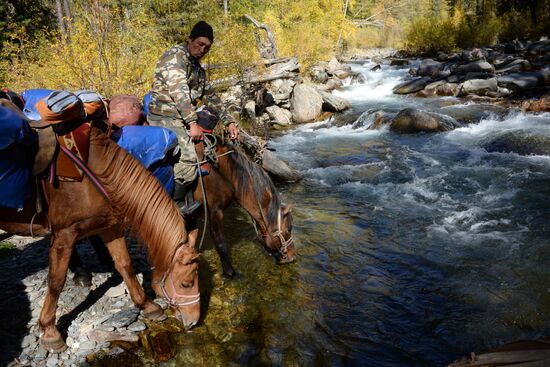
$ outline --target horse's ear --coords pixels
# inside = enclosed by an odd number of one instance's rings
[[[282,212],[283,216],[285,216],[289,214],[290,213],[293,206],[292,204],[285,204],[284,206],[283,204]]]

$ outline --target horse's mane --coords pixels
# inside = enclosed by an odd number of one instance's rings
[[[278,192],[273,182],[266,172],[257,164],[250,160],[247,155],[234,145],[230,146],[224,143],[219,143],[227,150],[233,150],[233,153],[228,155],[228,161],[231,168],[230,170],[233,178],[237,197],[242,197],[247,194],[251,187],[254,192],[255,198],[261,204],[267,204],[268,210],[265,214],[269,223],[273,223],[277,221],[277,217],[281,202]],[[262,202],[267,188],[271,192],[272,198],[268,203]]]
[[[90,160],[95,161],[90,167],[100,180],[107,192],[112,205],[120,213],[130,220],[132,226],[138,233],[149,249],[149,255],[155,267],[162,271],[169,265],[172,257],[177,246],[188,241],[183,219],[174,203],[154,176],[129,154],[96,128],[92,128],[91,135]]]

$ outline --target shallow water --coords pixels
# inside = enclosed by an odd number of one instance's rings
[[[369,72],[370,65],[353,67],[367,75],[367,84],[348,86],[336,93],[351,100],[354,109],[326,121],[298,126],[275,139],[271,144],[280,156],[306,175],[301,183],[279,185],[284,201],[294,203],[294,232],[299,258],[293,265],[277,266],[252,239],[255,233],[245,212],[235,206],[226,213],[226,230],[235,267],[241,275],[236,281],[221,278],[221,267],[211,244],[207,243],[201,269],[201,290],[207,290],[203,298],[204,319],[193,331],[177,336],[178,356],[162,365],[218,365],[441,366],[473,351],[482,351],[504,342],[550,335],[549,247],[550,211],[548,203],[550,188],[550,157],[487,152],[483,146],[490,140],[508,133],[550,137],[550,114],[535,116],[512,112],[502,118],[491,116],[448,133],[399,135],[386,130],[368,131],[369,112],[376,108],[395,112],[405,107],[438,108],[436,101],[391,95],[391,88],[405,76],[408,69],[392,70],[385,66],[380,72]]]

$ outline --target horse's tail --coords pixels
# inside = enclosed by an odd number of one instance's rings
[[[133,227],[138,233],[149,249],[149,255],[153,263],[158,268],[167,265],[177,245],[188,241],[183,219],[174,203],[167,194],[164,189],[149,171],[144,168],[141,164],[114,142],[96,128],[91,128],[91,135],[89,166],[101,182],[107,192],[112,206],[121,214],[130,220]]]

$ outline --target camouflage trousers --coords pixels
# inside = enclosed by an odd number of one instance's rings
[[[148,115],[147,119],[150,125],[164,127],[170,129],[177,135],[180,149],[180,158],[174,167],[174,178],[184,183],[193,182],[197,176],[197,155],[195,149],[195,145],[188,133],[187,129],[184,128],[182,121],[159,116],[154,116]]]

